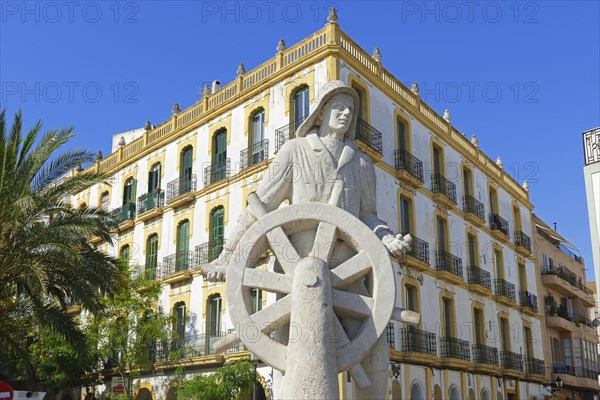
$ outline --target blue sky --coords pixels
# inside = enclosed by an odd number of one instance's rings
[[[384,66],[404,83],[419,82],[422,96],[439,114],[449,107],[454,126],[469,137],[477,133],[481,148],[491,157],[502,156],[505,169],[520,182],[527,177],[535,212],[548,223],[558,222],[558,231],[579,246],[588,266],[588,278],[593,277],[591,249],[583,173],[582,132],[600,125],[600,7],[598,1],[483,1],[309,2],[264,1],[236,2],[147,1],[47,2],[0,1],[0,102],[12,114],[20,107],[24,110],[26,126],[41,118],[46,129],[74,126],[78,134],[71,145],[109,154],[111,134],[142,127],[147,119],[157,124],[170,117],[170,110],[177,101],[184,109],[194,103],[202,83],[217,79],[226,84],[234,79],[238,64],[243,62],[248,71],[274,55],[278,39],[284,38],[290,46],[324,26],[329,6],[337,6],[340,27],[368,52],[379,46]]]

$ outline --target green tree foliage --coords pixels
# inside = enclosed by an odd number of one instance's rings
[[[254,368],[252,363],[248,359],[226,364],[215,371],[215,373],[210,375],[199,375],[195,376],[191,379],[181,381],[178,386],[177,396],[178,400],[189,400],[193,399],[212,400],[240,400],[251,397],[254,384]]]
[[[107,241],[111,241],[109,232],[116,227],[114,219],[104,211],[93,207],[73,208],[69,203],[70,196],[104,180],[103,175],[93,172],[73,172],[77,166],[93,160],[92,154],[82,149],[58,152],[73,135],[73,129],[52,130],[41,136],[41,122],[36,123],[25,135],[22,131],[22,116],[19,110],[10,128],[6,123],[6,110],[0,111],[0,327],[0,371],[12,367],[4,362],[17,358],[22,359],[26,374],[32,379],[36,368],[28,361],[30,340],[25,338],[34,333],[36,327],[49,329],[70,342],[76,352],[85,348],[84,336],[72,314],[65,312],[69,305],[78,304],[90,312],[98,312],[102,307],[102,295],[118,293],[124,282],[124,277],[114,261],[88,243],[86,239],[95,235]]]

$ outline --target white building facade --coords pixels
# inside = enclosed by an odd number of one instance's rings
[[[479,149],[476,137],[469,141],[451,125],[449,112],[442,118],[419,98],[417,86],[409,90],[383,68],[378,52],[370,55],[354,43],[332,18],[324,28],[287,50],[281,42],[276,56],[248,73],[241,65],[236,80],[214,92],[205,90],[203,99],[184,111],[176,110],[163,124],[113,138],[114,152],[90,167],[112,173],[113,185],[99,185],[72,197],[72,205],[101,206],[116,212],[122,222],[113,247],[96,239],[91,240],[110,254],[122,257],[162,283],[161,305],[176,316],[175,327],[164,327],[188,350],[179,360],[168,357],[173,345],[159,345],[156,358],[157,372],[139,378],[138,399],[173,399],[176,391],[170,386],[175,366],[184,365],[187,374],[207,373],[230,360],[246,355],[241,346],[224,355],[214,354],[213,343],[234,328],[226,307],[227,283],[208,283],[201,277],[199,266],[216,258],[246,202],[275,153],[298,124],[316,106],[324,83],[339,78],[358,91],[361,99],[357,146],[372,158],[376,167],[378,216],[397,232],[413,234],[415,241],[411,254],[395,261],[397,294],[396,306],[421,312],[422,320],[417,328],[391,322],[387,332],[391,360],[388,393],[389,399],[543,399],[547,392],[538,286],[531,240],[533,227],[528,192]],[[272,398],[272,368],[259,363],[259,380],[264,398]],[[273,293],[252,292],[255,310],[266,306],[275,299]],[[353,381],[342,373],[339,386],[343,398],[352,399]]]

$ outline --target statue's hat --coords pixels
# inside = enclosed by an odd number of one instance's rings
[[[357,91],[354,88],[347,86],[343,81],[337,80],[326,82],[320,89],[319,93],[321,97],[316,107],[297,129],[295,135],[297,137],[303,137],[315,126],[319,126],[320,124],[319,117],[327,101],[337,94],[343,93],[349,95],[352,99],[354,103],[354,110],[352,114],[352,120],[347,133],[345,135],[349,140],[354,140],[358,116],[359,99]]]

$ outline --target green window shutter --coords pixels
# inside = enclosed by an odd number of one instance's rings
[[[440,150],[436,147],[434,147],[433,152],[433,165],[434,173],[439,174],[443,176],[441,165],[441,159]]]
[[[438,241],[438,250],[446,250],[446,246],[445,227],[445,223],[443,219],[438,217],[437,220]]]
[[[227,132],[226,130],[222,130],[215,135],[214,143],[213,162],[224,162],[227,156],[227,150],[226,146]]]
[[[407,148],[406,138],[405,127],[404,123],[400,120],[398,118],[397,123],[398,144],[398,149],[401,149],[406,150]]]
[[[469,257],[468,261],[470,266],[477,266],[477,263],[475,251],[475,243],[474,236],[469,234],[468,237],[468,251]]]
[[[137,184],[137,179],[133,179],[132,183],[132,187],[131,191],[130,200],[128,201],[135,203],[136,198]]]
[[[179,225],[178,229],[177,238],[177,242],[176,267],[177,271],[185,270],[189,268],[188,264],[189,240],[189,221],[186,220]]]

